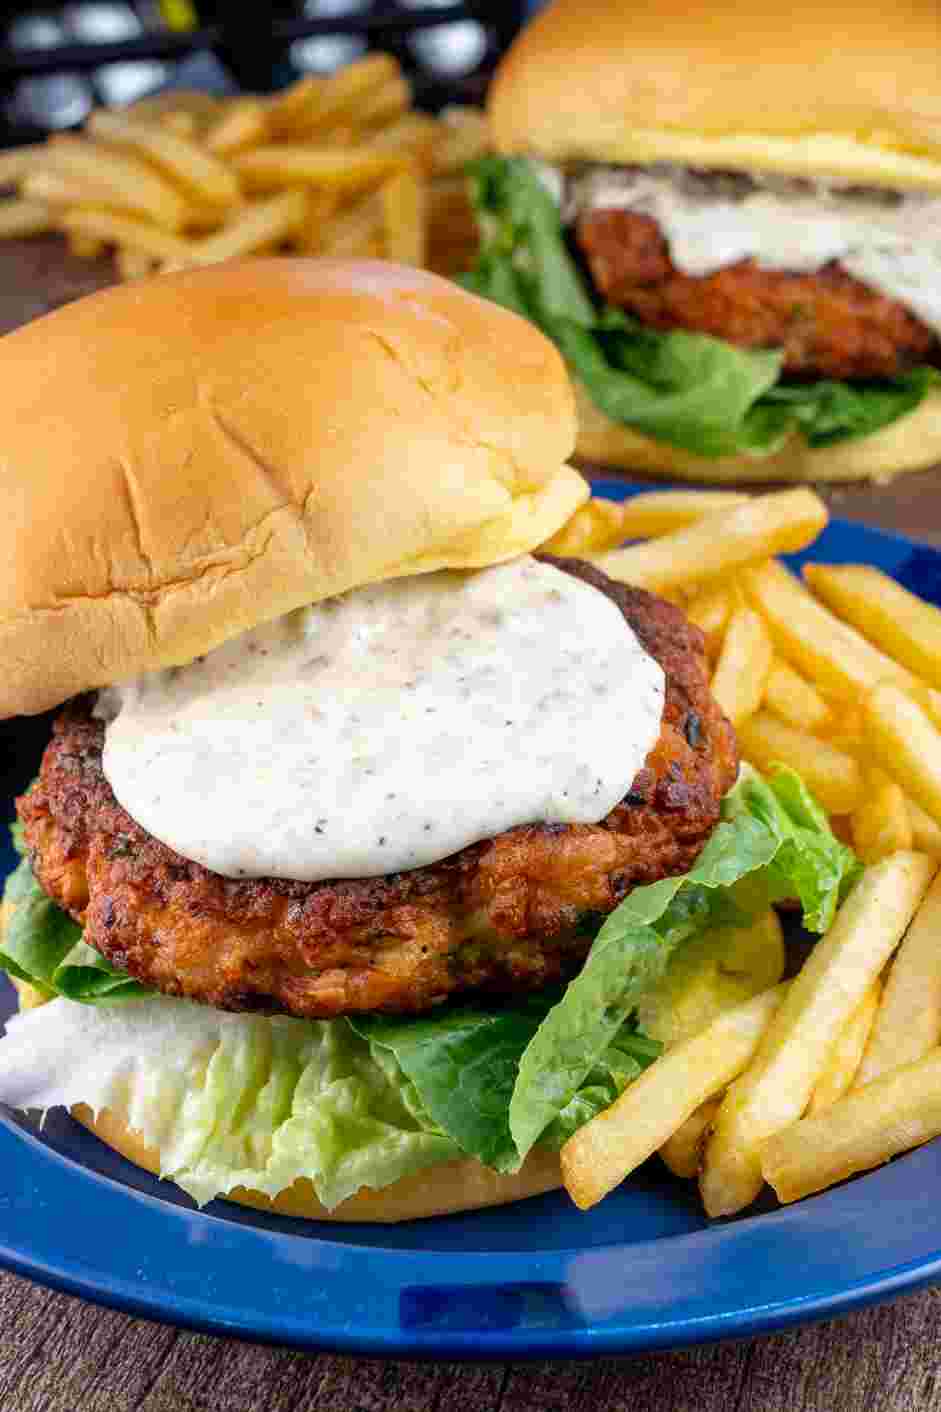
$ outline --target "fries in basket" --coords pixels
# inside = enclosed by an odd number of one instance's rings
[[[610,576],[669,594],[705,636],[714,694],[736,727],[742,758],[765,773],[783,764],[798,772],[828,814],[833,833],[854,847],[864,870],[793,980],[782,984],[783,948],[772,932],[746,927],[750,990],[726,983],[736,951],[733,926],[702,935],[675,954],[665,979],[637,1008],[638,1027],[663,1044],[663,1052],[616,1100],[569,1139],[561,1154],[564,1182],[579,1206],[590,1206],[657,1150],[677,1177],[698,1178],[706,1213],[716,1217],[746,1210],[768,1181],[781,1201],[797,1200],[941,1134],[941,613],[871,566],[810,564],[800,579],[771,555],[811,545],[828,517],[813,491],[801,490],[746,499],[737,493],[651,492],[616,506],[589,500],[547,548],[593,558]]]
[[[489,149],[486,121],[480,110],[455,106],[437,117],[413,110],[409,85],[392,55],[371,54],[326,78],[308,76],[270,98],[250,95],[220,99],[186,93],[159,95],[122,110],[97,110],[80,133],[53,137],[44,143],[0,153],[0,184],[16,192],[0,200],[0,238],[62,231],[75,254],[93,256],[112,249],[118,278],[131,279],[158,270],[180,269],[273,250],[384,257],[452,274],[471,265],[476,247],[476,227],[462,174],[466,164]]]

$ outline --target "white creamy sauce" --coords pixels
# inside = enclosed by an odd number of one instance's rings
[[[667,170],[627,168],[615,171],[600,169],[574,181],[568,216],[579,210],[602,208],[632,210],[654,218],[666,238],[673,263],[685,274],[701,277],[748,258],[764,269],[813,273],[832,260],[869,287],[901,303],[941,336],[941,198],[914,193],[896,196],[842,191],[837,188],[753,189],[742,195],[734,193],[735,180],[697,183]]]
[[[616,605],[591,586],[529,556],[475,573],[442,572],[385,582],[315,605],[244,634],[185,667],[162,671],[101,693],[96,711],[107,720],[103,769],[119,802],[142,827],[184,856],[228,877],[272,876],[302,880],[374,876],[433,863],[478,840],[530,821],[598,822],[621,800],[659,735],[664,696],[664,672],[639,644]]]

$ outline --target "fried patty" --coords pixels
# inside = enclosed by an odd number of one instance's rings
[[[92,698],[76,700],[58,716],[36,785],[17,802],[36,876],[47,893],[85,927],[85,939],[112,962],[151,987],[230,1010],[284,1011],[311,1019],[374,1011],[421,1013],[456,993],[479,991],[507,995],[566,979],[577,971],[602,920],[633,887],[688,870],[718,819],[720,800],[737,775],[735,735],[709,692],[702,635],[677,608],[646,592],[620,585],[578,560],[549,559],[560,568],[598,588],[617,604],[644,647],[665,669],[666,693],[661,735],[623,801],[598,825],[537,823],[512,829],[430,866],[377,878],[307,883],[274,879],[232,880],[187,860],[149,835],[119,806],[102,771],[103,724],[91,716]]]
[[[763,270],[753,260],[745,260],[701,278],[681,273],[672,262],[666,240],[653,217],[636,212],[601,208],[579,216],[574,231],[597,288],[607,301],[632,312],[646,325],[661,330],[681,329],[708,334],[745,348],[782,348],[785,372],[808,376],[853,379],[892,377],[936,350],[935,334],[901,304],[873,290],[844,271],[838,262],[831,262],[814,274]]]

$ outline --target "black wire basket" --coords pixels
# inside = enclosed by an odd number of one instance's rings
[[[305,72],[329,73],[368,51],[380,49],[394,54],[410,77],[418,105],[434,111],[449,102],[473,102],[481,97],[495,62],[520,27],[532,5],[501,0],[478,4],[460,0],[308,0],[302,5],[277,7],[224,3],[192,5],[189,0],[82,0],[37,11],[31,6],[0,6],[0,145],[35,140],[48,132],[78,126],[97,103],[120,104],[166,88],[199,88],[217,92],[277,90]]]

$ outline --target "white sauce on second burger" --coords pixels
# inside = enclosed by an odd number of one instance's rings
[[[743,196],[724,194],[721,175],[712,191],[706,178],[700,189],[680,172],[674,175],[667,169],[597,169],[574,183],[573,211],[600,208],[632,210],[653,217],[666,239],[673,264],[684,273],[698,278],[751,258],[763,269],[813,273],[833,259],[865,285],[899,302],[941,336],[941,197],[917,194],[899,196],[851,193],[823,186],[816,191],[756,189]]]
[[[616,605],[595,588],[529,556],[476,573],[443,572],[383,582],[301,610],[245,634],[184,667],[162,671],[101,693],[96,711],[107,720],[103,767],[117,799],[139,825],[185,857],[232,878],[267,876],[305,880],[375,876],[436,862],[467,845],[528,821],[599,822],[624,795],[659,735],[664,699],[663,670],[641,647]]]

